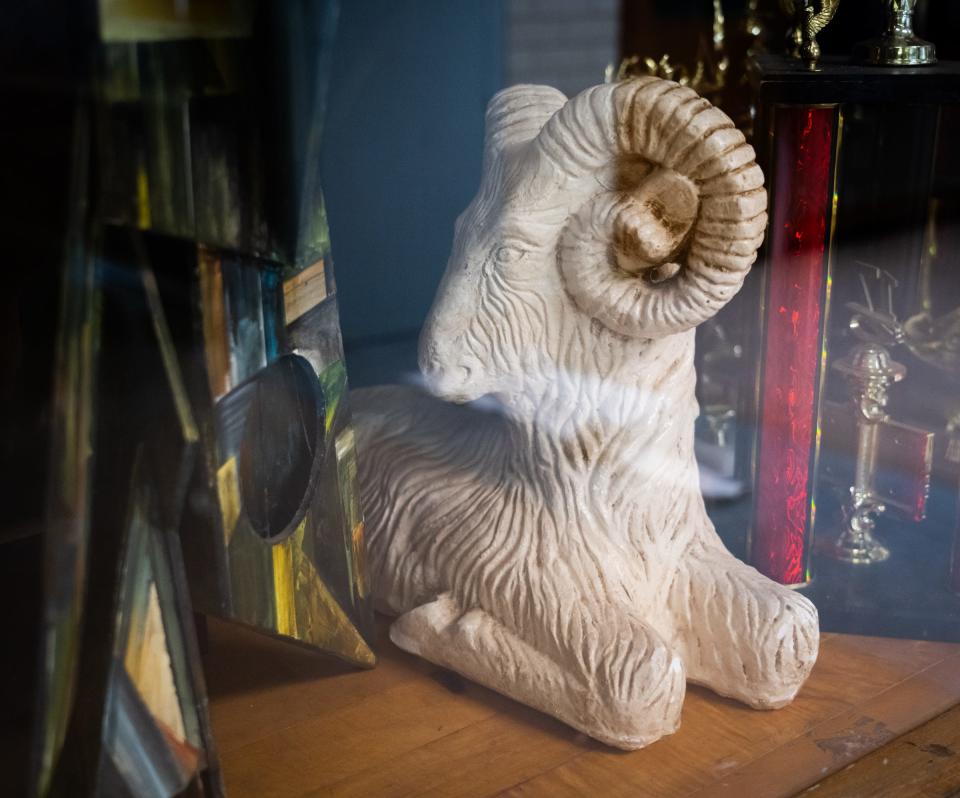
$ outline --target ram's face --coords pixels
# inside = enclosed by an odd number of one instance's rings
[[[539,202],[544,188],[533,173],[528,156],[488,142],[483,180],[477,196],[457,219],[451,255],[420,339],[420,367],[431,391],[442,398],[463,403],[488,393],[509,391],[526,362],[538,359],[548,293],[543,278],[559,283],[556,267],[556,237],[562,220]]]
[[[457,220],[452,251],[445,273],[420,340],[420,365],[429,387],[436,394],[452,401],[467,401],[497,390],[497,366],[513,360],[518,348],[506,321],[514,298],[506,295],[502,272],[512,264],[532,261],[532,250],[510,233],[511,219],[517,215],[506,207],[497,185],[486,185]]]

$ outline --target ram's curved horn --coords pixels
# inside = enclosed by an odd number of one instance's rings
[[[594,87],[572,99],[548,120],[532,144],[544,159],[577,185],[580,177],[586,198],[597,191],[595,176],[619,161],[626,179],[620,189],[603,193],[573,218],[561,237],[559,258],[567,290],[582,310],[623,335],[653,338],[687,330],[711,317],[738,291],[762,241],[767,218],[763,174],[755,162],[754,151],[728,117],[690,89],[653,77]]]
[[[540,132],[544,124],[556,111],[567,103],[567,97],[557,89],[542,85],[518,84],[499,91],[491,99],[487,107],[485,121],[485,148],[488,152],[506,149],[512,145],[526,143]]]

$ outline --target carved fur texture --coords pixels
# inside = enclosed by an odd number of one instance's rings
[[[705,512],[694,457],[694,329],[735,294],[754,260],[766,223],[766,195],[752,149],[726,116],[688,88],[652,77],[590,89],[570,100],[551,87],[517,86],[499,93],[489,104],[483,176],[478,195],[457,221],[453,251],[420,342],[420,363],[429,391],[387,386],[354,392],[362,491],[375,593],[380,609],[398,616],[390,635],[399,646],[552,715],[599,740],[621,748],[639,748],[677,729],[687,679],[758,708],[778,708],[792,699],[815,664],[819,623],[812,603],[735,559],[723,546]]]

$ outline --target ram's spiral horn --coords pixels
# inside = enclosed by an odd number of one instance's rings
[[[766,223],[766,194],[753,149],[726,115],[690,89],[662,79],[649,77],[591,88],[566,103],[547,122],[531,144],[552,169],[561,170],[574,186],[581,178],[586,202],[565,228],[560,240],[559,262],[567,290],[580,309],[609,328],[625,336],[655,338],[689,330],[714,315],[739,290],[761,244]],[[620,165],[619,185],[597,194],[596,176],[612,163]]]

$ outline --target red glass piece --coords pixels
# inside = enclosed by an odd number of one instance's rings
[[[766,576],[788,585],[807,581],[806,568],[812,515],[811,466],[816,445],[816,421],[825,285],[827,277],[826,240],[832,212],[831,169],[836,109],[832,107],[809,107],[787,106],[776,110],[774,188],[767,266],[766,329],[759,413],[759,441],[751,554],[752,564]]]

